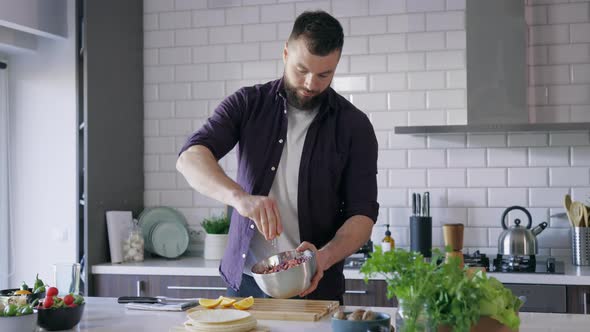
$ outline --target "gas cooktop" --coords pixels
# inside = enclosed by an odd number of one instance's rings
[[[464,254],[464,265],[470,267],[484,267],[488,272],[499,273],[527,273],[550,274],[565,274],[564,262],[553,257],[535,256],[507,256],[497,255],[490,263],[490,258],[485,254],[476,251],[471,254]],[[358,255],[351,255],[344,260],[344,269],[358,269],[366,262],[367,257]]]
[[[464,254],[464,261],[466,266],[473,267],[484,267],[488,272],[503,273],[529,273],[552,274],[564,274],[564,263],[553,257],[532,256],[518,256],[496,255],[496,256],[491,263],[490,260],[487,256],[476,251],[472,254]]]
[[[345,259],[344,264],[344,268],[347,269],[360,269],[360,268],[364,263],[367,259],[368,258],[362,257],[356,257],[350,256]]]

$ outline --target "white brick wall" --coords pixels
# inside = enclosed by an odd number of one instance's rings
[[[378,177],[380,212],[378,224],[390,223],[396,243],[403,247],[409,246],[408,218],[411,192],[431,191],[434,245],[442,245],[442,224],[459,221],[466,225],[465,244],[471,249],[478,248],[493,254],[501,231],[500,216],[507,206],[517,204],[530,208],[536,223],[549,220],[551,227],[539,236],[542,252],[569,256],[569,227],[566,221],[548,217],[562,211],[563,194],[568,193],[580,201],[590,197],[590,132],[478,133],[443,135],[394,135],[393,128],[399,125],[435,124],[460,124],[466,121],[465,0],[326,0],[322,1],[268,0],[144,0],[145,130],[145,206],[169,205],[177,208],[186,215],[192,228],[198,229],[202,217],[220,213],[222,205],[193,191],[174,168],[177,153],[189,134],[199,128],[223,98],[243,85],[269,81],[283,75],[282,50],[296,15],[307,9],[324,8],[339,19],[345,31],[345,45],[333,86],[369,116],[376,130],[379,144]],[[530,111],[538,121],[590,121],[590,1],[545,0],[537,1],[527,0],[526,17],[530,32],[528,50]],[[220,162],[231,177],[236,173],[235,151]],[[377,226],[371,238],[379,242],[385,229]]]

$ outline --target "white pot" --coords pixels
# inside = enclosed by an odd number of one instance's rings
[[[206,234],[205,240],[204,251],[204,259],[218,260],[222,259],[227,244],[228,238],[228,234]]]

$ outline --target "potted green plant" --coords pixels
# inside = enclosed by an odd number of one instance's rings
[[[227,242],[230,223],[230,219],[227,214],[220,214],[222,215],[206,218],[200,223],[206,234],[204,248],[204,258],[207,259],[218,260],[222,258]]]
[[[441,263],[443,256],[439,250],[433,250],[434,255],[430,262],[425,261],[421,254],[400,249],[383,253],[379,245],[360,270],[365,276],[365,281],[377,275],[383,276],[387,283],[387,298],[396,296],[399,304],[395,319],[396,331],[403,332],[429,331],[482,332],[517,331],[520,323],[517,313],[523,302],[515,296],[496,279],[488,276],[482,271],[473,272],[467,268],[461,268],[460,259],[456,257],[448,259],[445,263]]]

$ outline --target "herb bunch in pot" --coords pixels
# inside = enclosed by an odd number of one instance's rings
[[[442,253],[438,250],[433,250],[433,259],[427,263],[421,254],[400,249],[384,253],[378,245],[376,250],[360,269],[365,276],[365,281],[372,277],[379,275],[383,276],[387,283],[387,298],[396,296],[399,304],[396,316],[396,331],[404,332],[427,331],[484,332],[517,331],[520,323],[517,313],[523,302],[515,296],[496,279],[488,276],[482,271],[473,272],[467,268],[460,268],[460,258],[452,257],[442,264]]]
[[[222,214],[222,215],[206,218],[200,223],[206,234],[204,248],[204,259],[220,260],[222,257],[227,244],[230,224],[230,217],[226,214]]]

